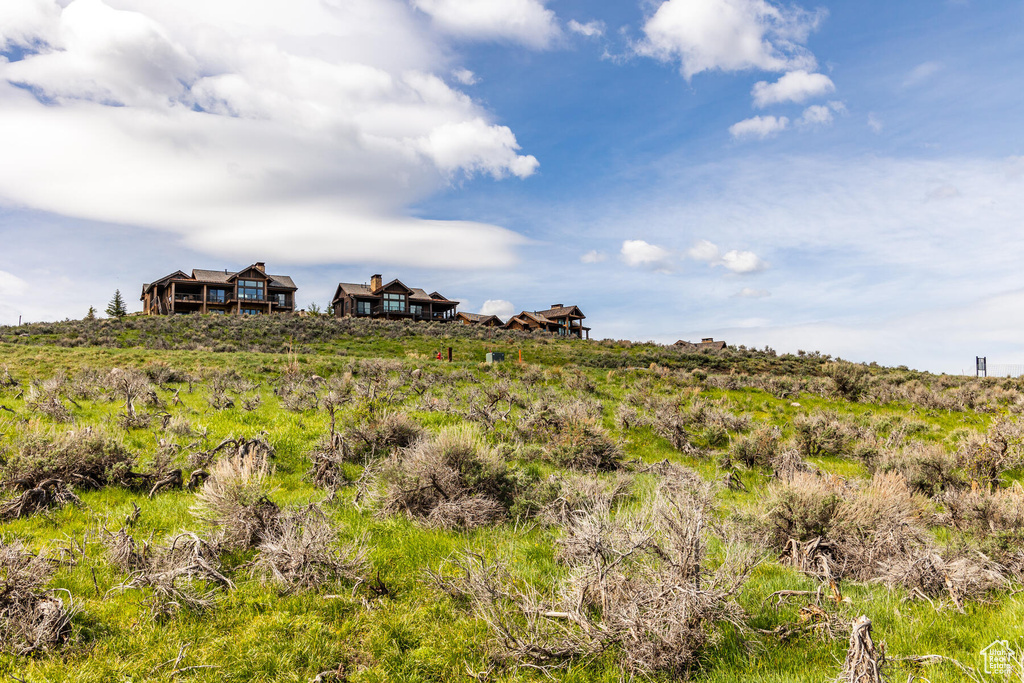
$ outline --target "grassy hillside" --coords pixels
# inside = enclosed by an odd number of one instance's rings
[[[0,675],[27,681],[193,680],[198,681],[618,681],[636,677],[709,681],[827,681],[840,675],[854,618],[869,616],[876,646],[884,640],[888,680],[1007,680],[985,674],[980,651],[996,639],[1023,642],[1024,494],[1020,479],[1024,387],[1015,380],[979,380],[844,363],[816,353],[782,357],[767,349],[691,354],[653,344],[567,340],[449,326],[289,318],[183,317],[41,324],[0,329]],[[509,363],[481,363],[486,351],[505,351]],[[452,346],[453,364],[433,359]]]

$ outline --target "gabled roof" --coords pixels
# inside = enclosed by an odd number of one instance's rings
[[[458,312],[455,317],[461,317],[466,319],[473,323],[480,324],[486,324],[491,321],[496,321],[499,326],[503,326],[504,324],[501,319],[494,315],[487,315],[475,313]]]
[[[541,324],[552,324],[555,322],[539,312],[522,311],[519,315],[519,317],[528,317]]]
[[[172,279],[190,279],[189,275],[180,270],[170,274],[151,283],[144,284],[143,289],[143,293],[158,285],[163,284]]]
[[[556,324],[556,323],[534,312],[522,311],[517,315],[510,318],[508,322],[503,326],[509,327],[513,322],[517,322],[525,326],[538,325],[542,327]]]
[[[348,295],[364,297],[376,297],[370,289],[368,285],[352,283],[339,283],[335,294],[334,301],[344,295]]]
[[[270,285],[279,288],[298,289],[290,276],[276,275],[267,275]]]
[[[418,288],[412,288],[410,296],[410,300],[429,302],[434,300],[422,289]]]
[[[414,290],[410,288],[403,283],[397,278],[383,285],[379,291],[384,291],[396,284],[405,290],[408,294],[412,294]]]
[[[578,306],[573,305],[571,306],[565,306],[555,307],[535,312],[549,319],[570,316],[570,315],[582,318],[586,317],[578,307]]]
[[[254,264],[240,270],[230,276],[229,280],[233,281],[241,277],[246,274],[255,273],[257,277],[268,277],[266,273]]]
[[[235,274],[227,271],[199,269],[193,269],[192,274],[193,279],[201,282],[221,284],[227,284]]]

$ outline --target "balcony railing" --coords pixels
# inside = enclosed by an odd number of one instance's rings
[[[450,319],[454,317],[455,311],[437,312],[433,312],[423,311],[416,313],[406,310],[385,310],[382,304],[371,308],[369,313],[357,310],[354,315],[364,317],[391,317],[410,318],[416,320],[441,321]]]

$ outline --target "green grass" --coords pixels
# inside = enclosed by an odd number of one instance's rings
[[[155,622],[144,605],[146,591],[118,587],[127,578],[104,559],[100,529],[117,530],[136,503],[143,511],[131,533],[139,540],[161,541],[183,529],[201,529],[193,514],[193,493],[166,491],[152,498],[117,488],[81,492],[82,504],[0,524],[1,536],[65,559],[50,585],[70,592],[77,607],[72,643],[54,652],[28,657],[0,654],[0,678],[14,676],[26,681],[170,681],[180,652],[178,667],[198,667],[176,674],[174,681],[309,681],[323,671],[340,671],[348,681],[452,681],[488,669],[486,627],[432,585],[425,570],[439,567],[450,554],[467,549],[509,561],[524,581],[547,587],[566,571],[555,560],[555,531],[532,524],[508,523],[464,533],[433,530],[405,518],[376,516],[368,507],[355,508],[350,488],[326,505],[344,540],[366,539],[372,571],[391,590],[391,598],[377,598],[343,583],[324,593],[284,595],[248,576],[245,552],[226,559],[238,589],[220,595],[213,610]],[[115,423],[122,404],[108,397],[78,398],[71,408],[75,426],[93,426],[119,436],[144,470],[162,439],[180,443],[185,451],[210,448],[226,437],[265,435],[276,451],[273,500],[283,506],[323,500],[327,494],[306,481],[307,454],[329,428],[324,411],[288,412],[272,390],[289,365],[327,378],[350,371],[355,358],[393,358],[413,367],[459,377],[462,389],[494,381],[500,372],[519,383],[527,372],[543,372],[539,386],[561,393],[568,374],[583,374],[595,385],[591,398],[602,403],[604,421],[629,457],[650,464],[667,459],[690,466],[707,478],[721,478],[718,461],[740,434],[729,433],[725,444],[702,456],[683,456],[650,427],[617,430],[613,411],[641,378],[656,394],[691,403],[697,396],[748,416],[755,425],[776,425],[789,440],[797,417],[828,409],[883,436],[898,421],[914,423],[918,440],[944,444],[958,429],[986,430],[993,413],[928,409],[908,402],[859,403],[806,392],[782,399],[752,385],[723,389],[699,383],[685,371],[694,367],[737,369],[819,377],[822,358],[774,358],[774,354],[738,352],[727,359],[673,356],[663,348],[510,337],[487,338],[418,336],[396,328],[380,328],[394,338],[350,334],[296,342],[297,353],[280,353],[280,331],[249,331],[244,345],[278,346],[262,351],[214,351],[225,339],[206,340],[193,321],[174,323],[195,348],[155,348],[157,339],[170,346],[173,327],[134,321],[123,329],[114,324],[85,329],[55,326],[0,330],[0,361],[23,386],[64,371],[70,377],[86,369],[145,368],[157,363],[198,375],[231,369],[259,385],[260,405],[254,410],[212,408],[208,383],[171,383],[157,390],[165,412],[185,417],[203,436],[177,437],[162,430],[158,417],[149,428],[124,431]],[[703,681],[820,682],[836,676],[847,643],[805,635],[783,643],[757,631],[795,622],[800,601],[776,608],[765,599],[776,589],[814,589],[816,582],[769,559],[755,570],[740,594],[749,629],[724,628],[716,642],[704,652],[692,678]],[[875,584],[843,586],[850,603],[838,607],[844,620],[868,613],[890,657],[938,653],[979,668],[981,650],[994,639],[1024,639],[1024,604],[1019,594],[994,595],[985,603],[969,603],[966,614],[940,610]],[[0,390],[0,404],[15,412],[0,411],[0,458],[24,433],[68,428],[30,410],[18,388]],[[560,681],[620,681],[624,675],[613,651],[552,673]],[[749,493],[723,491],[721,517],[754,509],[771,479],[765,471],[740,471]],[[460,415],[419,410],[411,396],[401,408],[429,431],[465,421]],[[812,461],[823,469],[850,479],[867,476],[863,464],[847,457],[822,456]],[[511,359],[521,350],[529,364],[490,368],[478,362],[489,348],[504,348]],[[509,667],[493,670],[490,681],[539,681],[547,678],[533,669]],[[932,683],[964,681],[957,669],[940,664],[922,673]],[[440,344],[458,346],[455,364],[436,363],[431,356]],[[904,666],[890,670],[891,680],[905,680],[913,670]],[[357,408],[342,410],[341,425],[357,419]],[[654,357],[678,371],[649,370]],[[109,336],[111,347],[79,344],[104,338]],[[555,470],[549,465],[532,465],[541,477]],[[638,491],[654,484],[641,476]],[[176,391],[183,405],[170,405]]]

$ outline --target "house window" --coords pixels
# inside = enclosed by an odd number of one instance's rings
[[[259,315],[265,312],[263,309],[251,308],[243,308],[241,311],[242,314],[247,315]]]
[[[385,293],[383,296],[383,310],[386,312],[404,312],[406,309],[406,295],[400,294]]]
[[[224,303],[227,299],[227,291],[220,289],[209,289],[207,292],[207,301],[217,303]]]
[[[270,298],[275,304],[282,306],[288,306],[287,295],[284,293],[271,293]]]
[[[242,300],[259,301],[264,301],[264,281],[242,280],[238,280],[238,298]]]
[[[422,316],[423,312],[423,305],[410,304],[409,309],[411,314],[418,316]]]
[[[367,301],[358,301],[356,305],[357,309],[356,311],[358,315],[371,315],[371,302]]]

